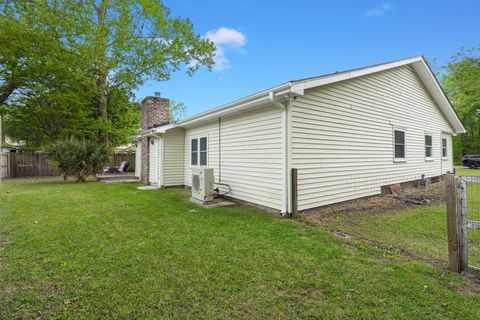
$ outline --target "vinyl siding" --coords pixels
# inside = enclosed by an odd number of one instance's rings
[[[452,170],[452,145],[451,134],[453,130],[414,71],[407,66],[393,69],[308,90],[304,95],[293,100],[291,106],[291,168],[298,168],[298,186],[299,210],[307,209],[380,193],[381,186],[420,179],[422,173],[429,177],[439,175]],[[406,162],[393,162],[393,127],[406,129]],[[425,133],[433,134],[433,161],[426,161],[424,138]],[[442,160],[441,136],[448,138],[448,160]]]
[[[257,109],[226,117],[208,123],[192,128],[185,129],[185,185],[191,185],[190,147],[191,139],[195,137],[208,136],[208,167],[214,169],[215,180],[224,183],[229,184],[232,190],[229,194],[231,197],[279,210],[282,206],[282,131],[281,112],[273,106],[268,105]]]
[[[164,181],[163,179],[164,186],[176,186],[184,184],[184,150],[185,134],[183,128],[176,128],[167,131],[163,136],[164,140],[164,159],[163,157],[164,165],[163,171],[164,173]]]

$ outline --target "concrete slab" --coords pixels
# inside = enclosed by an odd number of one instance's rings
[[[144,186],[140,186],[136,188],[139,190],[155,190],[160,189],[160,187],[151,185],[148,185]]]
[[[199,200],[194,198],[190,198],[190,201],[194,203],[202,206],[205,208],[212,208],[225,207],[235,205],[235,203],[224,199],[215,199],[211,201],[205,202],[203,202]]]
[[[101,181],[101,182],[109,184],[114,183],[123,183],[127,182],[125,183],[135,182],[139,182],[139,180],[137,179],[117,179],[115,180],[105,180]]]

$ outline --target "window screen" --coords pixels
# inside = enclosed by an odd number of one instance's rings
[[[206,137],[202,137],[201,139],[200,137],[200,165],[202,166],[206,166],[207,164],[207,139]]]
[[[447,144],[447,140],[446,138],[442,138],[442,156],[443,158],[447,158],[448,154],[447,151],[448,153],[447,149],[448,151]]]
[[[207,137],[201,137],[199,138],[195,138],[191,139],[191,165],[194,166],[207,166],[208,152],[208,144]]]
[[[432,140],[433,142],[432,135],[425,135],[425,157],[428,158],[432,158],[433,153],[432,151],[433,147],[432,147],[433,145]]]
[[[198,138],[197,140],[196,138],[191,140],[191,165],[194,166],[198,165]]]
[[[401,130],[394,130],[394,143],[395,147],[394,154],[395,159],[405,159],[405,132]]]

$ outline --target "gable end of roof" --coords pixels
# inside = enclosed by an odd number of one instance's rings
[[[304,91],[308,89],[363,76],[407,65],[411,66],[419,76],[421,80],[443,113],[454,130],[458,134],[465,133],[466,131],[444,91],[436,78],[427,62],[423,56],[417,56],[409,58],[385,63],[362,68],[354,69],[318,77],[304,79],[300,80],[292,81],[291,91],[297,94],[303,95]]]

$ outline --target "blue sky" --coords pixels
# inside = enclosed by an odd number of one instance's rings
[[[191,77],[183,72],[176,72],[168,82],[148,82],[138,90],[136,98],[140,99],[161,90],[162,96],[186,103],[188,115],[192,115],[287,81],[424,54],[429,61],[436,58],[438,65],[443,65],[462,47],[469,48],[480,45],[480,1],[349,1],[279,0],[275,1],[259,0],[226,1],[170,0],[164,2],[172,9],[173,14],[191,18],[197,33],[216,41],[218,49],[215,69],[210,73],[204,67]]]

